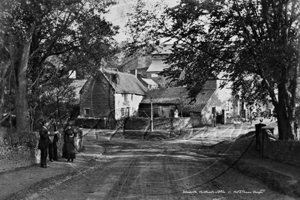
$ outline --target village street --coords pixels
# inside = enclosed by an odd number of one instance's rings
[[[199,0],[56,0],[50,1],[28,0],[1,0],[0,5],[0,190],[0,200],[96,200],[134,199],[138,200],[209,199],[221,200],[242,199],[300,199],[300,18],[300,0],[277,1],[273,0]]]
[[[229,166],[220,161],[222,154],[216,154],[213,149],[201,143],[200,139],[201,135],[195,135],[189,139],[183,138],[178,140],[168,141],[162,141],[130,139],[124,139],[120,137],[116,137],[110,140],[102,133],[92,131],[86,135],[86,143],[96,145],[100,145],[106,150],[103,154],[97,158],[98,163],[96,168],[84,174],[75,177],[49,190],[45,190],[39,194],[31,197],[30,199],[129,199],[239,199],[291,199],[272,190],[259,181],[248,177],[232,169],[223,174],[224,171],[228,169]],[[246,130],[239,129],[231,132],[233,134],[244,133]],[[213,129],[207,136],[213,133],[218,133],[217,129]],[[230,128],[226,128],[226,133],[230,132]],[[228,138],[228,134],[223,134],[224,138]],[[222,138],[221,134],[218,138]]]

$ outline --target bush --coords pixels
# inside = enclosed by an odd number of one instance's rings
[[[15,147],[21,146],[25,146],[31,149],[33,149],[37,147],[38,139],[38,134],[34,132],[26,132],[16,133],[18,132],[14,129],[9,129],[7,133],[4,137],[5,143],[10,146]]]
[[[25,146],[31,149],[35,149],[37,147],[39,138],[37,133],[33,132],[23,132],[19,134],[19,145],[24,146]]]

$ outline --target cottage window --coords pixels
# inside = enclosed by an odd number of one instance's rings
[[[84,108],[84,115],[89,115],[90,113],[90,108]]]
[[[122,117],[125,116],[125,108],[121,108],[121,115]]]
[[[121,116],[124,117],[125,117],[127,113],[127,109],[125,108],[121,108]]]

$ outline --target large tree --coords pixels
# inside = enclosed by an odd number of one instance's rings
[[[181,78],[179,84],[188,86],[191,95],[195,96],[201,89],[208,77],[216,76],[222,73],[231,82],[234,92],[247,100],[264,100],[270,97],[277,113],[279,133],[279,139],[284,140],[294,139],[295,105],[297,83],[299,72],[299,26],[300,4],[299,0],[280,0],[276,1],[270,0],[205,0],[201,1],[191,0],[182,0],[178,6],[167,9],[163,17],[159,22],[161,30],[156,34],[157,38],[166,37],[174,39],[173,51],[166,61],[171,67],[162,73],[174,80]],[[184,71],[185,77],[180,77],[181,71]],[[138,26],[142,30],[146,30],[144,26]],[[129,24],[133,27],[137,24]]]
[[[10,64],[9,59],[9,53],[8,46],[7,44],[8,40],[7,36],[0,32],[0,124],[2,124],[2,123],[5,119],[2,118],[5,111],[4,109],[5,99],[5,92],[7,81],[7,76],[9,69]],[[5,133],[4,134],[4,130],[0,125],[0,145],[3,143],[2,139]]]
[[[117,32],[117,28],[108,23],[102,16],[106,11],[106,2],[95,0],[6,0],[1,2],[0,8],[2,13],[0,23],[2,34],[9,36],[8,41],[9,57],[11,65],[15,72],[16,87],[15,98],[15,108],[17,119],[17,128],[19,132],[28,130],[28,92],[33,98],[37,98],[40,94],[39,85],[44,84],[47,79],[41,77],[46,75],[43,64],[48,57],[54,55],[63,55],[68,59],[73,56],[77,59],[81,56],[81,58],[86,58],[85,63],[97,64],[102,57],[108,55],[114,44],[112,37]]]

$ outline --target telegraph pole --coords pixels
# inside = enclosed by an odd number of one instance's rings
[[[151,100],[151,112],[150,125],[150,130],[152,133],[153,129],[153,104]]]

